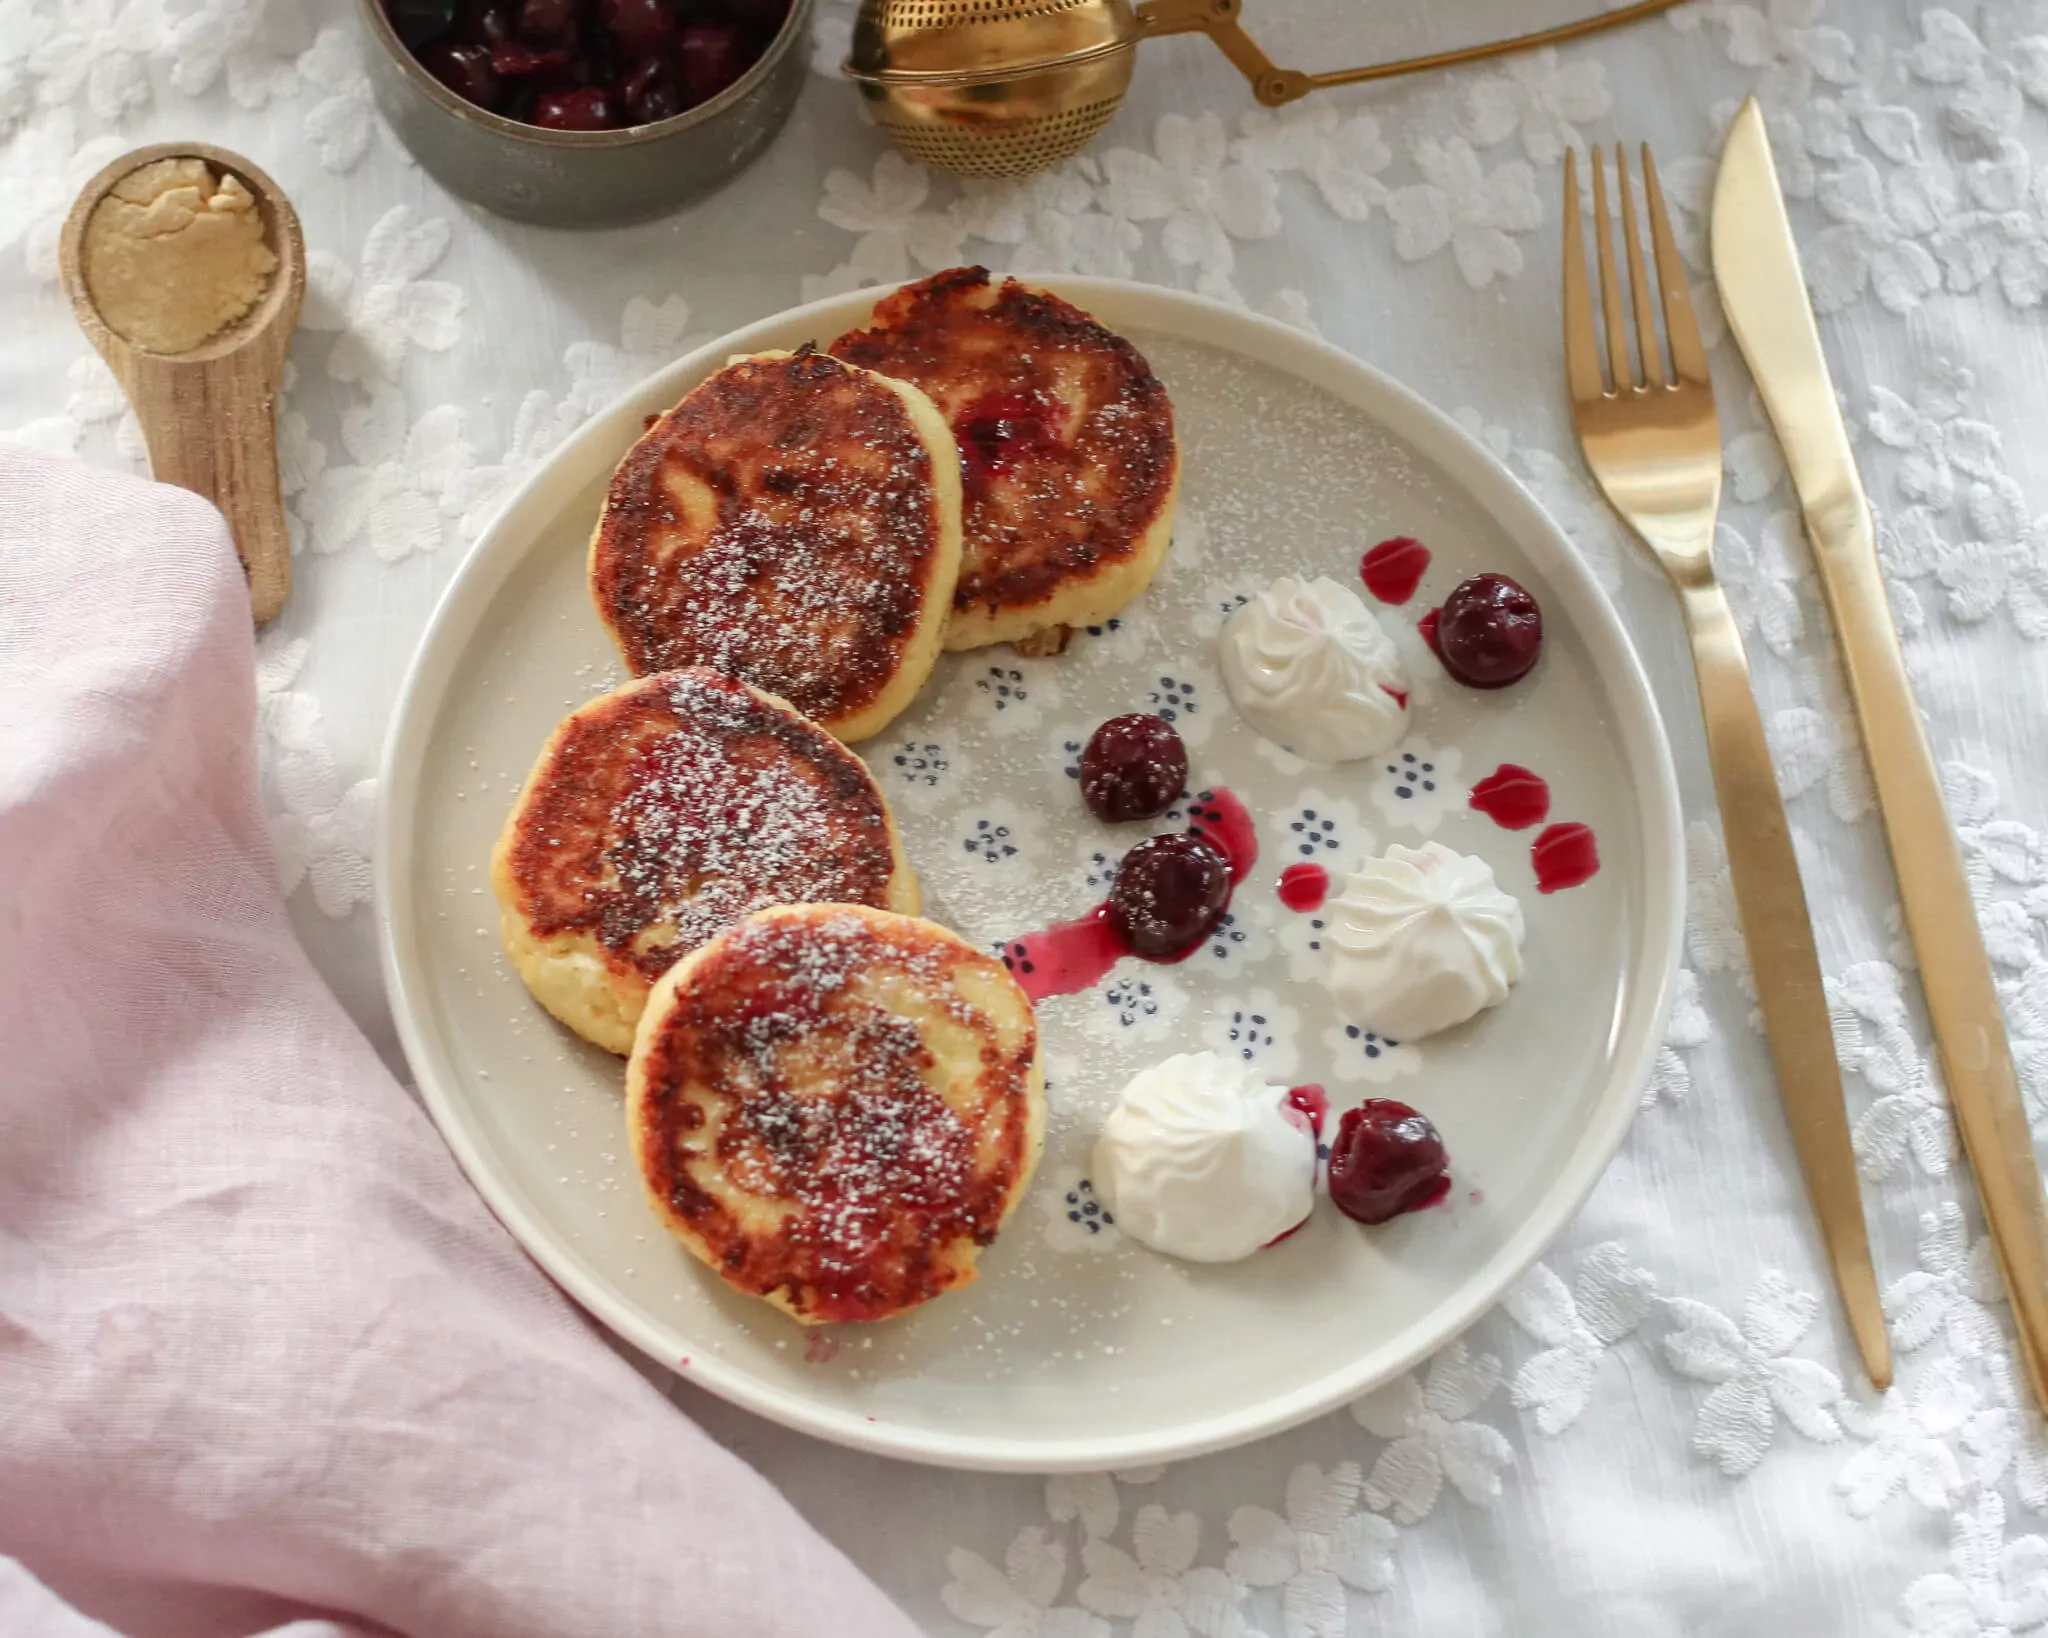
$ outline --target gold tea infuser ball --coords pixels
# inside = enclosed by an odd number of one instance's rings
[[[1056,165],[1083,149],[1112,118],[1133,77],[1135,47],[1145,38],[1205,32],[1250,82],[1260,103],[1277,107],[1315,90],[1470,62],[1594,33],[1672,8],[1679,0],[1646,0],[1556,27],[1423,57],[1315,75],[1276,67],[1244,30],[1238,0],[1086,0],[863,0],[844,72],[857,83],[879,126],[907,155],[932,167],[971,177],[1015,177]]]

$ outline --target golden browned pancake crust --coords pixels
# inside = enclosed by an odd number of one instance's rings
[[[579,710],[560,729],[509,822],[499,861],[512,910],[538,940],[582,932],[594,934],[610,965],[652,982],[685,953],[765,905],[805,901],[887,903],[900,862],[886,805],[863,762],[820,729],[715,671],[695,669],[646,678]]]
[[[636,675],[704,664],[774,692],[828,727],[865,721],[917,648],[921,683],[936,654],[936,640],[920,644],[931,602],[943,612],[953,580],[951,490],[940,491],[926,432],[893,386],[809,350],[734,361],[653,424],[617,468],[591,549],[592,589],[599,610]]]
[[[744,921],[683,964],[650,1002],[629,1068],[631,1137],[652,1202],[687,1246],[738,1290],[766,1298],[807,1323],[880,1319],[973,1279],[975,1257],[1023,1193],[1042,1133],[1042,1097],[1031,1008],[998,962],[931,922],[849,907],[813,905],[772,910]]]
[[[832,344],[833,355],[921,386],[953,428],[963,459],[965,542],[954,610],[987,619],[1003,641],[1019,635],[1009,617],[1054,603],[1069,584],[1113,577],[1116,567],[1146,550],[1146,537],[1171,505],[1178,467],[1173,415],[1165,390],[1137,349],[1068,301],[1008,279],[995,286],[983,267],[953,269],[893,292],[878,304],[870,327],[847,332]]]

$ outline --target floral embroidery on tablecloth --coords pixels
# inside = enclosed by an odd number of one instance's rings
[[[1746,1298],[1738,1321],[1708,1304],[1685,1298],[1666,1298],[1665,1310],[1675,1323],[1661,1338],[1665,1357],[1679,1374],[1715,1385],[1695,1413],[1692,1447],[1733,1478],[1754,1470],[1772,1445],[1780,1416],[1806,1438],[1827,1443],[1841,1439],[1842,1429],[1833,1407],[1843,1394],[1839,1374],[1819,1362],[1790,1352],[1811,1328],[1820,1308],[1815,1295],[1794,1289],[1779,1271],[1766,1270]]]
[[[1363,1491],[1358,1465],[1343,1461],[1328,1469],[1309,1462],[1295,1468],[1287,1481],[1283,1515],[1259,1506],[1241,1506],[1231,1513],[1226,1528],[1233,1545],[1224,1562],[1227,1573],[1250,1587],[1280,1589],[1284,1638],[1345,1638],[1350,1629],[1345,1588],[1378,1593],[1392,1585],[1395,1573],[1391,1557],[1397,1532],[1385,1519],[1357,1507]]]
[[[378,380],[395,382],[410,349],[444,353],[456,343],[468,297],[458,284],[425,277],[443,260],[453,236],[448,220],[399,205],[385,212],[365,236],[359,269],[352,269],[324,248],[308,251],[308,292],[301,324],[308,330],[336,332],[325,366],[331,378],[370,390]]]
[[[1949,1569],[1922,1576],[1906,1587],[1900,1607],[1910,1629],[1929,1638],[2005,1638],[2048,1621],[2048,1540],[2029,1534],[2007,1541],[2004,1501],[1995,1490],[1984,1489],[1970,1506],[1954,1513],[1950,1523]]]
[[[294,688],[310,649],[310,640],[272,632],[258,644],[256,679],[258,701],[257,734],[266,797],[265,810],[281,890],[288,896],[309,883],[318,907],[330,917],[344,917],[371,898],[370,850],[377,784],[371,777],[347,784],[327,743],[321,706],[314,695]]]
[[[1917,1352],[1940,1337],[1952,1358],[1973,1360],[2002,1345],[1993,1306],[2004,1302],[2003,1291],[1988,1235],[1971,1242],[1965,1217],[1959,1204],[1949,1200],[1919,1216],[1918,1268],[1905,1273],[1885,1289],[1883,1299],[1894,1347],[1905,1353]]]
[[[1902,975],[1888,962],[1856,963],[1826,981],[1838,1061],[1844,1073],[1858,1076],[1877,1097],[1854,1116],[1852,1131],[1863,1177],[1875,1182],[1894,1176],[1909,1155],[1927,1177],[1946,1177],[1957,1156],[1956,1139],[1943,1091],[1913,1029]]]
[[[1938,1360],[1913,1383],[1897,1385],[1872,1406],[1844,1397],[1836,1412],[1850,1435],[1868,1442],[1845,1462],[1836,1477],[1835,1487],[1853,1517],[1868,1518],[1902,1492],[1929,1511],[1948,1512],[1966,1483],[1952,1444],[1978,1407],[1979,1396],[1954,1360]]]
[[[1368,1432],[1390,1441],[1377,1458],[1362,1491],[1370,1508],[1389,1513],[1398,1525],[1414,1525],[1431,1514],[1446,1480],[1469,1502],[1485,1507],[1501,1496],[1501,1471],[1514,1463],[1514,1448],[1502,1432],[1475,1416],[1502,1381],[1501,1360],[1490,1354],[1474,1354],[1463,1341],[1454,1341],[1432,1358],[1420,1380],[1411,1372],[1352,1403],[1349,1413]]]
[[[473,464],[473,450],[465,438],[463,411],[456,405],[440,405],[407,426],[405,396],[379,382],[366,400],[345,411],[341,420],[341,442],[352,464],[326,466],[307,484],[306,508],[311,517],[311,545],[316,552],[335,552],[361,539],[387,563],[440,548],[451,520],[460,514],[466,476]]]
[[[1519,1408],[1533,1412],[1537,1428],[1546,1435],[1558,1435],[1582,1416],[1606,1353],[1636,1330],[1657,1305],[1656,1280],[1650,1272],[1633,1264],[1618,1241],[1593,1246],[1580,1257],[1574,1282],[1569,1285],[1547,1265],[1539,1262],[1507,1293],[1502,1305],[1507,1314],[1544,1348],[1521,1365],[1510,1383],[1510,1399]]]
[[[320,96],[303,115],[304,130],[321,165],[330,172],[351,172],[369,151],[377,126],[370,83],[360,64],[353,31],[332,24],[324,28],[297,61],[298,73]]]
[[[1020,1530],[1010,1546],[1001,1570],[970,1550],[955,1547],[945,1559],[951,1578],[940,1593],[947,1610],[964,1622],[987,1631],[988,1638],[1109,1638],[1109,1625],[1083,1609],[1058,1603],[1067,1578],[1067,1550],[1033,1525]]]
[[[1665,1036],[1640,1103],[1645,1110],[1661,1104],[1677,1105],[1686,1101],[1692,1089],[1692,1074],[1683,1054],[1705,1044],[1711,1037],[1711,1021],[1700,999],[1697,977],[1688,969],[1680,968],[1675,977],[1673,999]]]
[[[1081,1605],[1099,1614],[1132,1619],[1148,1638],[1259,1638],[1240,1610],[1244,1587],[1221,1568],[1197,1565],[1202,1520],[1192,1512],[1171,1513],[1156,1503],[1138,1510],[1133,1522],[1131,1551],[1100,1537],[1087,1537],[1081,1548],[1084,1576],[1075,1593]]]

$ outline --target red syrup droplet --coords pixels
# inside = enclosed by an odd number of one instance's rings
[[[1432,608],[1424,613],[1417,622],[1417,630],[1428,647],[1441,660],[1441,653],[1437,638],[1437,629],[1441,611],[1437,608]]]
[[[1546,781],[1521,765],[1504,763],[1474,786],[1469,796],[1469,805],[1505,829],[1514,830],[1525,829],[1544,820],[1550,810],[1550,793]]]
[[[1364,554],[1361,565],[1361,576],[1368,591],[1380,601],[1394,605],[1405,604],[1414,594],[1431,561],[1431,554],[1421,542],[1409,537],[1395,537],[1375,545]]]
[[[1117,933],[1105,901],[1078,918],[1008,940],[1001,948],[1004,963],[1032,1003],[1091,989],[1123,955],[1135,955],[1163,966],[1183,962],[1207,945],[1208,933],[1171,955],[1149,956],[1135,950]],[[1250,872],[1259,857],[1255,826],[1248,809],[1232,792],[1219,787],[1200,793],[1190,810],[1190,833],[1199,836],[1227,862],[1233,888]]]
[[[1406,690],[1398,689],[1386,684],[1381,684],[1383,691],[1396,701],[1397,705],[1405,709],[1409,700],[1409,694]]]
[[[1004,945],[1003,960],[1033,1004],[1051,997],[1078,993],[1093,987],[1128,950],[1109,923],[1105,906],[1098,906],[1080,918],[1025,935]]]
[[[1328,871],[1319,864],[1299,862],[1289,865],[1282,873],[1278,890],[1279,899],[1289,909],[1298,913],[1312,913],[1324,905],[1329,887]]]
[[[1538,892],[1548,894],[1583,884],[1598,872],[1600,864],[1594,833],[1585,824],[1562,823],[1549,826],[1540,833],[1532,845],[1531,855],[1536,874]]]
[[[1328,1114],[1329,1102],[1325,1088],[1318,1084],[1307,1084],[1289,1089],[1286,1099],[1288,1105],[1306,1116],[1315,1135],[1321,1136]]]
[[[1204,839],[1222,855],[1228,864],[1233,884],[1242,882],[1256,863],[1258,850],[1255,826],[1246,806],[1229,790],[1219,787],[1200,794],[1190,811],[1190,831]]]
[[[1416,1212],[1446,1203],[1451,1189],[1451,1180],[1449,1174],[1444,1174],[1431,1189],[1412,1204],[1403,1209],[1407,1212]]]

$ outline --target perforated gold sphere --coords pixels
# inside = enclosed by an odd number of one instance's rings
[[[846,69],[859,86],[877,124],[905,153],[929,166],[969,177],[1012,177],[1052,167],[1082,150],[1110,121],[1130,84],[1139,33],[1128,0],[863,0]]]

